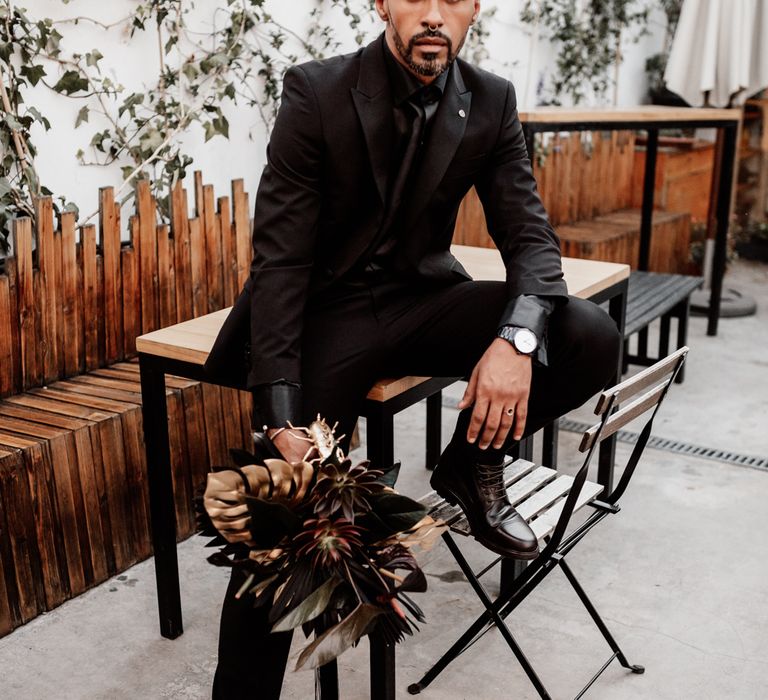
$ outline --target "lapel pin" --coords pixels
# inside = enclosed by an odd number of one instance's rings
[[[466,113],[464,109],[460,109],[458,113],[458,114],[461,118],[465,118],[466,117]]]

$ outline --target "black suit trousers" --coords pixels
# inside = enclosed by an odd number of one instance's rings
[[[312,421],[319,412],[329,423],[340,421],[338,432],[350,436],[370,386],[381,377],[407,375],[430,376],[468,376],[494,338],[498,321],[508,301],[507,287],[501,282],[473,281],[445,284],[368,278],[336,287],[311,300],[306,308],[302,353],[303,409],[305,421]],[[620,338],[615,324],[605,312],[592,303],[572,297],[550,315],[547,343],[548,366],[534,365],[526,435],[581,404],[606,385],[616,370]],[[253,609],[247,601],[233,599],[240,581],[234,576],[226,596],[221,623],[218,666],[214,683],[214,698],[233,700],[240,698],[278,699],[290,642],[290,634],[269,634],[265,612]],[[452,441],[459,441],[466,450],[468,459],[490,464],[501,460],[502,451],[483,450],[467,444],[465,437],[471,410],[461,412]]]

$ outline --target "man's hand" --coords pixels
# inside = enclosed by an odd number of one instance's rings
[[[463,397],[459,404],[460,410],[474,405],[466,440],[473,443],[479,438],[479,447],[486,450],[491,443],[495,450],[502,447],[512,427],[514,440],[521,440],[525,427],[532,372],[532,360],[530,356],[518,354],[508,341],[496,337],[474,369]]]
[[[293,464],[302,461],[311,445],[307,440],[302,438],[302,433],[288,429],[268,429],[267,434],[286,461]]]

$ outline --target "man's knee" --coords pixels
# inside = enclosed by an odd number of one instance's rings
[[[574,360],[584,368],[590,368],[593,375],[607,382],[616,371],[621,339],[620,334],[614,321],[603,309],[589,301],[571,297],[566,305],[553,314],[550,326],[550,345],[555,362],[560,359],[567,363]]]

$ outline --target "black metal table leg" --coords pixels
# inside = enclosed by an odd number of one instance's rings
[[[542,465],[554,468],[557,463],[558,453],[559,425],[559,420],[556,419],[543,428],[542,445]]]
[[[652,220],[653,214],[659,133],[658,129],[649,129],[647,133],[646,158],[644,174],[639,252],[638,269],[646,272],[649,268],[652,233]]]
[[[369,635],[370,649],[370,700],[395,700],[396,668],[394,645],[387,644],[379,633],[375,632]]]
[[[615,459],[616,436],[612,435],[601,442],[599,451],[597,483],[604,486],[604,493],[609,493],[613,488],[613,475]],[[609,299],[609,314],[616,324],[621,338],[623,339],[626,316],[626,309],[628,289],[628,279],[616,285],[615,293]],[[620,342],[616,373],[609,381],[609,386],[620,382],[624,360],[623,356],[625,343]]]
[[[717,223],[712,270],[710,299],[708,315],[707,335],[715,336],[717,332],[721,301],[722,287],[726,264],[728,230],[737,141],[737,134],[738,124],[722,128],[722,145],[717,197],[716,216]]]
[[[176,545],[176,522],[171,469],[167,414],[165,375],[160,361],[144,354],[139,354],[142,401],[142,412],[150,505],[151,531],[154,554],[161,636],[174,639],[183,633]]]
[[[434,469],[441,453],[441,429],[442,407],[442,391],[438,391],[430,396],[426,400],[427,407],[426,426],[426,468],[430,470]]]
[[[394,461],[394,414],[385,406],[377,407],[368,412],[367,417],[366,437],[367,443],[367,455],[373,468],[386,468],[392,465]]]

